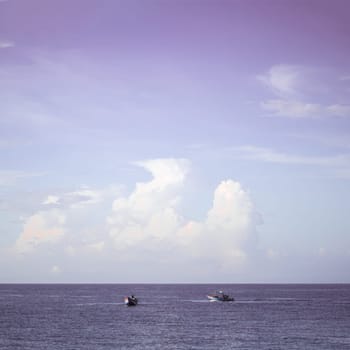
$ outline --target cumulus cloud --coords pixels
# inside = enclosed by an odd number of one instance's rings
[[[62,276],[70,270],[64,262],[68,259],[79,265],[92,259],[111,262],[120,267],[125,275],[125,266],[137,266],[140,273],[134,276],[165,276],[180,280],[181,270],[186,266],[186,274],[193,277],[206,276],[217,272],[230,273],[237,271],[249,260],[251,252],[256,246],[256,227],[260,221],[252,202],[240,183],[231,179],[220,182],[213,190],[212,204],[208,203],[209,208],[201,220],[192,220],[190,213],[183,214],[183,203],[186,198],[187,175],[190,169],[189,160],[169,158],[149,160],[135,163],[152,175],[149,179],[142,182],[137,182],[131,192],[124,195],[114,192],[114,199],[105,191],[86,188],[57,195],[49,195],[41,204],[40,210],[27,218],[24,222],[23,229],[15,244],[16,253],[22,253],[28,260],[32,256],[49,256],[45,253],[50,246],[50,257],[54,258],[56,266],[62,266]],[[90,265],[90,269],[98,269],[98,265],[94,266]],[[72,198],[76,200],[78,205],[74,205]],[[110,272],[111,267],[104,267]],[[23,254],[34,252],[38,254]]]
[[[164,238],[172,235],[179,224],[180,218],[176,210],[179,199],[177,191],[183,184],[189,167],[188,161],[183,159],[156,159],[143,162],[135,163],[143,167],[151,173],[153,177],[150,182],[137,183],[134,191],[127,197],[122,197],[114,200],[112,213],[108,218],[108,223],[110,227],[110,235],[114,242],[115,247],[119,250],[131,245],[145,241],[147,239],[155,240]]]
[[[261,102],[260,107],[270,115],[276,117],[299,118],[317,118],[340,117],[350,117],[350,105],[346,103],[349,100],[348,91],[344,85],[347,79],[341,78],[337,78],[335,74],[327,70],[316,69],[312,69],[308,67],[288,65],[277,65],[270,68],[266,73],[257,76],[257,79],[266,87],[270,90],[275,97]],[[323,101],[333,101],[333,103],[326,103]]]
[[[22,233],[20,235],[15,244],[15,249],[20,253],[30,252],[35,248],[45,243],[55,243],[61,239],[64,235],[65,231],[64,226],[66,218],[64,214],[60,211],[56,209],[51,209],[53,210],[39,212],[31,216],[25,221]]]
[[[47,195],[38,205],[38,210],[24,219],[23,229],[15,243],[15,252],[22,253],[44,250],[47,248],[47,244],[66,255],[70,256],[74,256],[81,252],[97,253],[102,251],[104,247],[104,242],[100,235],[106,234],[103,221],[107,214],[108,203],[119,193],[119,188],[112,186],[102,189],[94,189],[87,186],[81,186],[78,190]]]
[[[206,219],[201,222],[190,221],[182,226],[177,232],[181,244],[185,246],[189,254],[199,257],[204,256],[222,267],[227,267],[231,268],[245,261],[250,247],[255,246],[256,234],[256,225],[260,223],[253,205],[246,191],[244,191],[240,183],[232,180],[227,180],[221,182],[214,191],[213,205],[207,214]]]
[[[247,257],[248,248],[255,244],[257,217],[254,207],[247,193],[238,182],[231,180],[221,182],[214,191],[213,204],[203,221],[186,220],[179,212],[178,206],[180,202],[179,189],[183,184],[188,167],[188,161],[172,159],[160,159],[144,163],[139,163],[152,173],[153,177],[149,182],[138,183],[132,193],[127,197],[115,200],[112,213],[108,219],[110,236],[118,253],[128,259],[140,259],[137,255],[141,251],[157,255],[164,250],[172,252],[173,256],[161,257],[165,263],[177,259],[196,260],[204,258],[223,268],[227,264],[231,267],[235,264],[242,263]]]

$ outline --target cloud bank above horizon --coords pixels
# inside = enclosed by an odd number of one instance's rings
[[[186,179],[191,164],[187,159],[151,159],[135,163],[150,173],[152,177],[149,181],[136,183],[132,192],[124,196],[119,194],[113,201],[107,212],[100,214],[101,221],[90,227],[89,216],[94,211],[101,212],[101,204],[106,200],[102,192],[86,188],[73,193],[48,195],[37,212],[25,219],[22,231],[9,251],[13,256],[28,262],[51,252],[52,262],[43,277],[50,275],[50,271],[64,280],[65,273],[69,276],[68,266],[64,259],[73,259],[76,265],[83,264],[88,255],[110,261],[118,271],[118,265],[139,266],[139,272],[133,273],[132,280],[136,281],[156,264],[167,268],[169,279],[176,278],[174,274],[185,261],[187,266],[186,281],[190,276],[195,280],[202,264],[208,271],[200,273],[200,279],[207,278],[215,271],[229,271],[233,273],[240,270],[250,258],[250,253],[257,248],[257,226],[261,221],[248,194],[237,181],[230,179],[221,181],[215,189],[211,206],[203,220],[199,221],[185,217],[181,211],[181,207]],[[106,268],[104,263],[98,269]],[[65,200],[65,205],[59,204]],[[126,277],[122,275],[121,280]]]

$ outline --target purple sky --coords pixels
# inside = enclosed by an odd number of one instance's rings
[[[349,234],[350,124],[350,3],[345,1],[176,1],[0,0],[0,263],[9,267],[0,273],[0,282],[50,281],[165,282],[349,282],[350,238]],[[143,267],[133,279],[125,272],[128,266]]]

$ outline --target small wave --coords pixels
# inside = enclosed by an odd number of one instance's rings
[[[92,302],[90,303],[79,303],[74,305],[79,306],[87,306],[104,305],[124,305],[124,303],[118,302],[119,303],[113,302]]]
[[[236,300],[235,303],[242,304],[276,304],[280,302],[276,300],[275,300]]]
[[[333,338],[329,338],[329,341],[334,344],[341,344],[346,345],[350,344],[350,337],[331,337]]]

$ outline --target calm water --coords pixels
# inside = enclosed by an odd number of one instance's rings
[[[0,349],[46,349],[104,349],[255,349],[350,349],[350,285],[127,285],[0,285]],[[206,294],[216,289],[221,289],[235,297],[236,301],[231,303],[206,302]],[[122,304],[123,296],[132,293],[139,297],[140,303],[137,307],[126,307]]]

